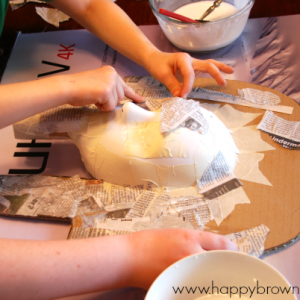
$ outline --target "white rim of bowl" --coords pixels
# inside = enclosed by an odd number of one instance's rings
[[[172,18],[159,13],[159,11],[152,5],[151,0],[148,0],[150,6],[155,16],[158,16],[164,20],[170,22],[172,22],[178,25],[182,25],[191,24],[196,25],[198,24],[202,26],[206,26],[212,23],[215,24],[223,22],[224,20],[228,20],[233,18],[241,14],[250,7],[251,8],[254,4],[255,0],[249,0],[249,2],[240,10],[235,14],[230,16],[223,19],[212,21],[200,23],[199,22],[191,23],[184,22],[176,20]]]
[[[279,271],[269,264],[261,259],[258,258],[248,254],[242,252],[227,250],[209,250],[211,251],[207,251],[193,254],[182,259],[176,262],[171,265],[160,274],[154,281],[149,288],[144,300],[150,300],[147,298],[151,289],[156,283],[164,273],[168,272],[169,269],[177,265],[177,264],[182,262],[182,261],[190,259],[196,256],[216,254],[219,253],[224,254],[224,252],[226,256],[226,253],[231,254],[238,255],[246,257],[251,260],[251,259],[254,261],[258,261],[276,273],[288,286],[292,286],[288,281]],[[297,299],[293,293],[293,295],[295,300]]]

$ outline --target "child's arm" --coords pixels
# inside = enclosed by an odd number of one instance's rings
[[[126,13],[110,0],[53,0],[49,3],[58,8],[70,16],[109,45],[121,53],[139,64],[149,71],[151,75],[161,82],[165,84],[173,95],[184,97],[190,92],[195,76],[194,70],[209,73],[221,85],[227,84],[220,71],[227,73],[232,73],[233,69],[225,64],[212,60],[205,61],[194,59],[189,55],[185,53],[165,53],[158,50],[143,34],[139,29],[126,14]],[[184,77],[183,88],[179,83],[174,75],[178,69]]]
[[[4,85],[0,85],[0,129],[4,127],[41,112],[65,104],[70,104],[76,106],[81,106],[89,104],[96,104],[100,110],[105,111],[113,110],[124,97],[124,95],[137,102],[143,101],[142,97],[136,94],[131,88],[126,85],[113,68],[109,66],[106,66],[101,68],[89,71],[69,75],[53,76],[36,81]]]
[[[217,249],[237,250],[237,246],[225,237],[206,232],[182,229],[160,229],[142,231],[127,235],[113,236],[65,241],[31,241],[0,239],[0,288],[2,300],[21,299],[40,300],[57,298],[115,288],[130,286],[148,288],[158,275],[167,267],[183,257],[206,250]]]

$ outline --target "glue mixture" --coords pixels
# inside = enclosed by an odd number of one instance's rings
[[[246,0],[240,0],[234,5],[227,2],[223,2],[204,20],[208,20],[211,22],[197,23],[187,23],[165,18],[158,14],[156,16],[161,27],[166,36],[173,45],[182,50],[190,52],[204,52],[211,51],[225,47],[234,42],[241,34],[246,24],[253,2]],[[177,9],[173,9],[175,13],[180,14],[192,19],[200,19],[205,12],[213,3],[213,1],[199,1],[186,4],[186,3]],[[172,11],[172,2],[168,5],[168,0],[165,1],[164,8]]]
[[[199,19],[208,8],[213,5],[214,1],[203,1],[201,2],[197,2],[188,4],[183,6],[176,10],[175,9],[175,13],[179,14],[192,19]],[[238,9],[234,6],[228,3],[224,2],[205,18],[205,20],[212,21],[223,19],[224,19],[238,12]]]

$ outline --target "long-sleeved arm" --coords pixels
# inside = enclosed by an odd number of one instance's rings
[[[195,76],[194,71],[208,72],[221,86],[226,84],[221,72],[232,73],[234,69],[224,64],[216,61],[210,60],[205,61],[194,59],[185,53],[165,53],[158,50],[143,34],[122,9],[110,0],[53,0],[50,3],[70,16],[102,40],[121,53],[142,66],[149,71],[151,75],[166,85],[174,96],[180,96],[185,97],[190,92]],[[175,75],[178,69],[183,76],[183,88],[180,84],[175,77]]]

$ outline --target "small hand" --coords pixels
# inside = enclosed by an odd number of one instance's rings
[[[146,230],[127,235],[128,242],[132,252],[130,256],[132,259],[132,285],[144,288],[149,288],[152,283],[160,273],[172,264],[181,259],[190,255],[208,250],[231,250],[238,251],[238,246],[224,236],[202,231],[183,229],[158,229],[154,230]]]
[[[148,69],[152,76],[164,84],[165,84],[173,96],[179,96],[185,98],[190,92],[192,88],[195,77],[195,72],[199,72],[209,73],[217,82],[220,86],[225,86],[226,82],[221,72],[229,74],[233,73],[233,68],[215,60],[200,60],[192,58],[188,53],[170,53],[156,52],[151,59],[151,65],[149,65]],[[179,70],[183,77],[183,87],[178,81],[175,76],[177,71]]]
[[[81,106],[90,104],[94,104],[102,111],[110,111],[114,109],[125,96],[131,99],[135,102],[144,102],[143,97],[135,93],[122,79],[117,73],[113,67],[108,66],[96,69],[71,75],[68,77],[68,85],[70,88],[68,103],[74,106]]]

